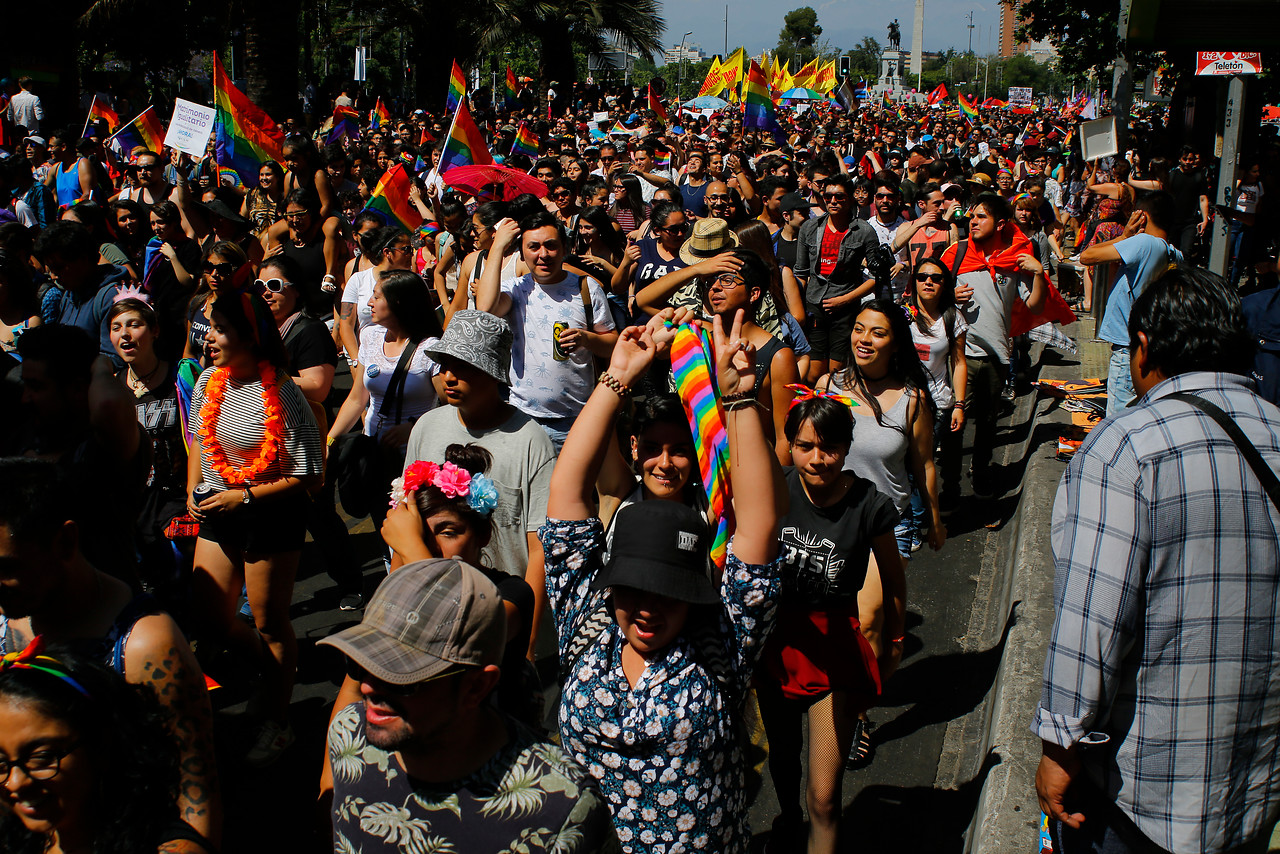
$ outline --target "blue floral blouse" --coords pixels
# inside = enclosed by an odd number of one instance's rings
[[[697,851],[746,852],[750,841],[739,720],[750,677],[774,620],[781,564],[746,565],[730,552],[721,587],[720,635],[733,673],[726,690],[702,664],[683,635],[652,660],[632,688],[620,662],[625,639],[616,625],[602,634],[598,643],[584,651],[565,683],[558,716],[563,748],[596,778],[610,806],[623,851],[662,854]],[[607,592],[588,589],[601,564],[605,534],[598,518],[579,521],[548,520],[539,533],[546,556],[546,579],[561,649],[565,648],[581,620],[599,608]]]

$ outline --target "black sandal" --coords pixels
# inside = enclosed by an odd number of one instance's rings
[[[856,721],[854,734],[846,764],[846,770],[857,770],[868,766],[874,758],[875,752],[875,743],[870,735],[875,726],[873,722],[866,718],[861,717]]]

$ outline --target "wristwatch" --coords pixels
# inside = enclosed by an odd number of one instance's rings
[[[245,505],[249,505],[253,503],[253,498],[249,488],[246,486],[243,490],[244,496],[242,502]]]

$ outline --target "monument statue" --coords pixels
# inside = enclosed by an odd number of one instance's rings
[[[888,26],[888,39],[890,47],[895,48],[900,48],[900,28],[898,20],[895,18]]]

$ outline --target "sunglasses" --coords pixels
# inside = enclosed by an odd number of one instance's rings
[[[294,219],[298,219],[306,217],[310,214],[306,211],[299,212],[286,212],[284,215],[284,219],[289,220]]]
[[[914,278],[916,282],[921,283],[926,282],[943,283],[945,277],[940,273],[922,273],[924,272],[915,274]]]
[[[849,198],[848,194],[844,193],[825,193],[820,196],[828,202],[834,201],[843,202]]]
[[[280,294],[287,287],[291,287],[292,283],[279,278],[264,279],[256,279],[254,283],[255,287],[262,291]]]
[[[896,198],[896,194],[892,193],[876,193],[874,198],[878,200],[882,199],[889,200]]]
[[[216,264],[206,263],[203,266],[203,271],[207,274],[217,274],[223,276],[230,276],[235,272],[236,268],[232,263],[224,262]]]
[[[379,692],[398,697],[412,697],[421,691],[422,687],[429,683],[447,678],[461,675],[466,672],[466,668],[453,668],[431,677],[408,685],[399,685],[386,682],[375,677],[349,657],[346,661],[346,672],[348,676],[358,683],[369,683],[377,686]]]
[[[566,191],[561,191],[557,192],[550,193],[551,199],[566,199],[570,198],[570,193]]]

